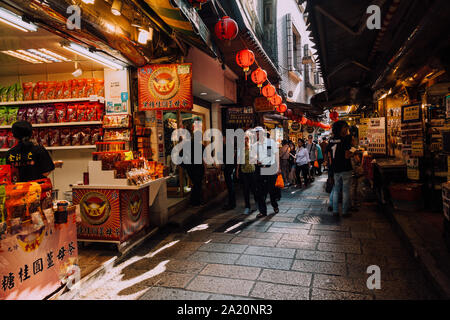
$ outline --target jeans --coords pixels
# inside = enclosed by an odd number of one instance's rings
[[[308,173],[309,167],[308,169],[308,164],[306,164],[301,166],[297,165],[296,168],[296,174],[298,185],[300,185],[301,187],[302,183],[300,177],[300,171],[302,172],[304,184],[307,185],[308,183]]]
[[[338,172],[340,173],[334,172],[334,180],[335,182],[333,190],[333,213],[339,213],[339,194],[342,190],[343,194],[342,211],[343,214],[347,214],[350,206],[350,190],[352,178],[352,171],[348,171],[344,172]]]
[[[251,208],[250,203],[250,193],[253,194],[255,201],[256,206],[258,203],[258,199],[256,195],[256,182],[255,173],[246,173],[240,172],[240,176],[242,180],[243,184],[244,197],[245,201],[245,208]]]
[[[277,175],[261,175],[261,169],[257,167],[256,172],[256,180],[257,182],[256,187],[256,191],[258,202],[258,206],[259,212],[263,214],[267,214],[267,207],[266,203],[267,193],[269,193],[270,197],[270,201],[273,208],[278,208],[277,198],[278,196],[277,191],[275,185]]]

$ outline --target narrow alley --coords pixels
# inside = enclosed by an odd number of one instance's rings
[[[255,299],[286,300],[300,300],[423,299],[432,299],[436,297],[418,266],[394,231],[386,217],[377,212],[376,203],[366,203],[350,218],[333,218],[327,210],[328,194],[323,191],[326,177],[321,175],[308,189],[284,188],[280,206],[280,214],[270,215],[263,219],[255,219],[256,213],[246,216],[242,214],[242,202],[234,210],[221,213],[217,210],[208,212],[198,221],[181,231],[168,229],[145,243],[130,257],[98,279],[94,286],[81,290],[79,299],[208,300]],[[369,290],[366,283],[369,276],[366,268],[371,265],[379,266],[381,271],[381,290]]]

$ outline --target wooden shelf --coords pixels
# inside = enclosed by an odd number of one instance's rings
[[[104,98],[102,97],[97,97],[96,99],[86,98],[78,98],[64,99],[44,100],[19,101],[9,102],[0,102],[0,106],[8,106],[23,105],[44,104],[61,103],[74,102],[78,102],[99,101],[104,104]]]
[[[87,149],[94,149],[97,147],[94,145],[81,145],[79,146],[62,146],[44,147],[48,150],[70,150]],[[2,148],[1,147],[0,152],[5,152],[9,150],[9,148]]]
[[[82,122],[66,122],[54,123],[50,123],[32,124],[33,129],[34,128],[47,127],[54,127],[77,126],[96,125],[102,125],[102,121],[86,121]],[[11,129],[13,125],[2,125],[1,124],[0,129]]]

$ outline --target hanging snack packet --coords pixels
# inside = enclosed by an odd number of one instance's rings
[[[89,103],[84,105],[86,105],[86,121],[96,121],[97,119],[97,111],[95,103]]]
[[[45,94],[45,99],[48,100],[54,100],[56,95],[56,82],[54,81],[49,81],[48,83],[47,81],[47,86]]]
[[[71,83],[71,81],[63,81],[63,99],[68,99],[72,98]]]
[[[0,89],[0,101],[3,102],[7,102],[7,100],[8,94],[7,96],[8,91],[8,87],[4,87]]]
[[[86,86],[86,79],[79,79],[78,82],[78,98],[85,98],[86,96],[86,91],[87,93]]]
[[[36,95],[35,94],[34,97],[36,96],[35,101],[36,100],[45,100],[46,98],[46,94],[47,82],[43,81],[39,81],[37,84],[37,86]]]
[[[28,109],[27,107],[26,117],[26,121],[30,122],[32,124],[36,124],[36,111],[37,111],[35,107],[29,107]]]
[[[63,146],[70,146],[71,144],[71,132],[69,128],[64,128],[60,129],[60,145]]]
[[[19,108],[17,107],[9,107],[8,109],[7,124],[10,125],[11,125],[17,121],[17,116]]]
[[[69,104],[67,108],[66,117],[66,121],[69,122],[73,122],[77,121],[77,106],[74,104]]]
[[[63,84],[64,83],[60,81],[56,81],[58,82],[55,82],[55,99],[64,99]]]
[[[31,82],[25,82],[24,84],[23,82],[24,100],[25,101],[29,101],[33,100],[33,83]]]
[[[49,139],[49,146],[59,146],[61,141],[60,140],[60,133],[59,128],[50,128],[49,131],[49,135],[48,133]]]
[[[90,97],[90,96],[95,94],[94,87],[95,79],[87,79],[86,82],[86,88],[85,93],[86,97]]]
[[[78,91],[78,80],[74,79],[72,80],[70,80],[71,88],[71,97],[74,98],[79,98]]]
[[[24,101],[24,91],[21,84],[16,82],[15,101]]]
[[[57,122],[56,115],[56,110],[54,106],[52,105],[48,105],[50,106],[46,106],[45,111],[45,119],[47,123],[55,123]]]
[[[8,89],[7,97],[7,101],[9,102],[13,102],[15,101],[16,93],[16,85],[11,85]]]
[[[36,111],[35,120],[36,118],[36,123],[41,124],[46,122],[46,108],[44,106],[40,106],[35,109]]]
[[[8,110],[7,107],[0,107],[0,125],[6,125],[7,123]]]
[[[66,120],[66,104],[60,103],[62,104],[56,104],[55,107],[55,122],[59,123],[67,121]]]
[[[27,108],[25,107],[20,107],[17,114],[17,121],[26,121],[27,119]]]

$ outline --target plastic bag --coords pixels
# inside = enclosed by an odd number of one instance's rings
[[[278,174],[275,184],[275,188],[276,187],[281,189],[284,188],[284,183],[283,178],[281,174]]]

